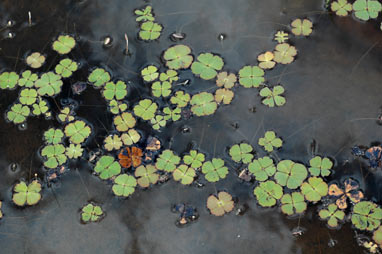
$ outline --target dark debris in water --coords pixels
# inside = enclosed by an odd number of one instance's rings
[[[199,215],[196,208],[190,205],[182,203],[181,203],[174,205],[172,208],[172,212],[181,214],[179,215],[181,216],[177,219],[176,224],[178,226],[184,226],[198,219],[199,217]]]

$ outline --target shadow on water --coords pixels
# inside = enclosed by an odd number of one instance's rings
[[[363,161],[354,160],[349,149],[355,145],[368,145],[380,138],[381,128],[374,120],[380,112],[381,103],[378,95],[380,91],[381,36],[374,24],[363,24],[350,17],[340,18],[325,13],[321,0],[255,1],[241,0],[185,1],[155,1],[151,3],[158,22],[164,25],[163,34],[158,41],[147,43],[139,41],[136,36],[138,30],[133,11],[145,5],[143,1],[72,1],[5,1],[0,2],[1,22],[4,26],[10,19],[15,21],[15,26],[2,29],[3,38],[0,42],[0,69],[20,71],[27,68],[22,59],[27,52],[40,51],[48,57],[42,71],[47,71],[59,61],[58,56],[51,53],[50,44],[61,32],[75,35],[79,45],[68,55],[81,63],[81,69],[65,83],[62,94],[49,102],[56,113],[61,106],[59,100],[71,98],[79,102],[77,115],[92,123],[96,133],[88,145],[92,150],[102,144],[103,137],[112,131],[112,118],[99,92],[89,87],[81,96],[73,95],[70,89],[71,82],[86,80],[89,69],[95,66],[106,66],[114,77],[131,81],[129,106],[149,95],[149,87],[142,84],[137,73],[147,64],[161,64],[161,52],[174,43],[168,38],[172,32],[183,32],[188,36],[181,42],[192,47],[194,55],[207,51],[219,54],[225,59],[225,69],[237,72],[243,65],[256,63],[257,54],[274,48],[273,33],[284,28],[294,17],[308,17],[315,23],[312,37],[291,39],[298,50],[297,60],[291,65],[278,67],[266,74],[269,85],[284,84],[287,102],[283,108],[271,109],[262,106],[256,90],[236,88],[233,104],[219,108],[215,115],[173,123],[158,135],[164,147],[170,147],[182,155],[191,146],[206,152],[209,158],[216,156],[227,158],[226,148],[232,144],[245,140],[254,146],[259,156],[266,155],[256,143],[266,130],[273,129],[282,137],[285,143],[282,150],[273,154],[274,158],[298,160],[307,164],[312,155],[308,147],[313,139],[319,144],[317,153],[335,158],[337,171],[331,178],[338,181],[347,176],[356,178],[369,199],[381,202],[381,172],[370,172]],[[361,253],[349,222],[338,231],[327,229],[325,222],[318,220],[317,206],[311,207],[302,218],[289,219],[279,212],[279,208],[262,209],[257,206],[253,196],[253,186],[241,183],[236,176],[235,165],[231,165],[231,174],[225,179],[213,185],[209,184],[202,188],[185,187],[171,181],[148,190],[138,190],[129,200],[119,200],[110,193],[111,186],[91,174],[91,167],[84,162],[72,165],[71,170],[57,183],[43,189],[43,199],[37,206],[24,209],[15,208],[11,201],[11,187],[19,178],[30,179],[36,172],[41,179],[44,173],[37,152],[42,144],[42,132],[52,126],[58,126],[57,121],[28,118],[27,130],[21,131],[15,126],[5,122],[3,116],[0,120],[0,164],[2,172],[0,187],[5,217],[0,224],[0,246],[12,253],[209,253]],[[227,190],[239,199],[239,204],[249,204],[249,210],[241,217],[232,213],[221,218],[210,216],[205,205],[206,198],[217,190]],[[177,216],[170,212],[171,205],[180,202],[192,204],[198,208],[200,216],[197,222],[181,229],[175,226]],[[108,215],[98,224],[80,225],[79,210],[89,199],[101,204]],[[191,93],[210,90],[216,85],[211,82],[193,78],[189,70],[181,72],[181,79],[192,79],[187,89]],[[0,112],[4,112],[17,97],[17,91],[0,92]],[[125,32],[129,37],[131,56],[123,55]],[[101,39],[110,35],[113,39],[112,48],[103,48]],[[290,231],[298,226],[305,228],[305,233],[296,239]],[[11,162],[19,165],[15,173],[8,168]],[[28,25],[28,10],[32,13],[33,26]],[[328,248],[330,238],[338,241],[334,247]],[[192,132],[186,134],[180,130],[187,125]],[[139,128],[149,133],[149,127],[140,123]],[[217,40],[220,33],[227,35],[224,41]],[[16,34],[12,40],[6,38],[9,32]]]

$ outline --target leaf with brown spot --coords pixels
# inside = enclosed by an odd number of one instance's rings
[[[118,156],[120,165],[125,168],[130,168],[131,166],[136,167],[140,166],[141,165],[142,157],[143,153],[141,149],[137,147],[127,147],[123,149],[122,149],[119,154]]]

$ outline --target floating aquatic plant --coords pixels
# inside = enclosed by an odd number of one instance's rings
[[[215,93],[215,101],[220,104],[221,103],[226,104],[230,104],[234,96],[234,94],[231,90],[224,88],[220,88],[222,89],[217,89]]]
[[[207,207],[213,215],[217,216],[221,216],[233,210],[234,206],[234,200],[233,202],[232,197],[229,193],[222,191],[217,194],[217,197],[214,195],[209,196],[207,200]]]
[[[281,186],[273,181],[269,180],[268,181],[262,182],[254,189],[254,194],[256,197],[259,204],[263,207],[271,207],[275,205],[277,200],[279,200],[283,195],[283,190]]]
[[[191,65],[191,69],[194,74],[199,76],[203,79],[208,80],[215,78],[217,75],[217,71],[220,71],[223,67],[224,63],[221,57],[210,53],[202,53],[197,57],[197,61],[196,61]]]
[[[353,207],[351,219],[352,223],[357,229],[364,230],[372,231],[378,228],[380,225],[382,217],[382,209],[376,204],[370,201],[362,201],[358,203]]]
[[[191,50],[188,46],[184,45],[176,45],[167,49],[164,53],[163,57],[166,62],[166,66],[171,69],[176,70],[182,69],[186,69],[190,67],[193,61],[193,57],[191,54]]]
[[[123,112],[127,110],[128,107],[126,103],[123,103],[119,101],[113,100],[112,99],[109,103],[109,109],[112,114],[116,114],[116,115]]]
[[[27,105],[31,105],[35,103],[37,99],[37,91],[35,89],[31,88],[32,89],[27,88],[23,88],[20,93],[19,100],[22,104]]]
[[[44,166],[48,168],[55,168],[63,164],[67,161],[67,158],[65,154],[65,147],[61,144],[56,144],[52,145],[48,145],[44,147],[41,151],[41,155],[47,158],[44,162]]]
[[[57,51],[60,54],[68,54],[75,46],[75,39],[72,37],[68,35],[60,35],[57,40],[53,42],[53,50]]]
[[[141,137],[139,133],[135,129],[131,129],[121,135],[121,139],[124,145],[129,146],[138,142],[140,142],[139,141]]]
[[[282,106],[286,103],[286,99],[282,96],[280,96],[284,93],[284,89],[282,86],[278,85],[278,86],[273,87],[272,91],[270,88],[266,87],[262,88],[260,91],[260,96],[265,98],[262,101],[263,104],[269,106],[267,107]]]
[[[32,68],[39,68],[44,64],[45,60],[45,56],[42,55],[38,52],[34,52],[26,58],[26,63]]]
[[[136,120],[131,113],[127,112],[124,112],[120,115],[116,115],[118,116],[114,117],[113,122],[116,127],[117,130],[121,132],[124,132],[135,126],[136,122]]]
[[[216,182],[226,177],[228,173],[228,168],[224,166],[224,160],[223,160],[219,158],[214,158],[210,161],[207,161],[203,163],[202,168],[202,173],[206,175],[205,176],[206,180],[210,182]]]
[[[70,159],[75,159],[80,158],[83,154],[83,149],[80,144],[71,144],[67,147],[66,148],[66,153],[65,151],[66,156]]]
[[[159,76],[158,69],[157,67],[153,65],[150,65],[141,70],[141,75],[144,81],[149,82],[155,81]]]
[[[282,185],[280,186],[285,186],[290,189],[295,189],[299,187],[303,182],[306,178],[308,174],[306,167],[302,164],[294,162],[290,160],[281,160],[277,165],[277,170],[274,177],[278,184]]]
[[[374,146],[369,148],[364,152],[364,156],[369,160],[370,166],[370,167],[375,168],[379,167],[381,165],[382,153],[382,147],[376,146]]]
[[[148,120],[152,119],[155,115],[158,105],[154,102],[149,99],[142,99],[144,100],[140,100],[138,104],[134,106],[133,110],[135,115],[142,118],[144,120]]]
[[[127,93],[127,86],[124,81],[119,81],[115,84],[114,82],[108,82],[104,87],[102,93],[106,100],[110,100],[109,101],[114,99],[117,100],[121,100],[126,97]]]
[[[342,16],[347,16],[349,12],[351,12],[353,8],[352,9],[352,4],[348,3],[348,1],[346,0],[339,0],[331,3],[331,10],[337,14],[335,15]]]
[[[372,241],[364,241],[362,244],[362,246],[366,248],[369,252],[373,254],[378,253],[377,250],[378,252],[378,245]]]
[[[290,194],[284,194],[281,199],[281,210],[283,213],[288,215],[299,214],[303,213],[307,208],[307,205],[305,201],[304,195],[303,195],[299,192],[293,192]]]
[[[311,21],[307,19],[302,19],[304,20],[299,19],[295,19],[291,24],[292,28],[292,33],[298,36],[301,35],[305,36],[309,36],[312,32],[312,26],[313,26]]]
[[[237,82],[237,78],[235,74],[233,73],[228,74],[227,72],[221,72],[217,74],[217,76],[216,85],[219,87],[223,87],[229,89],[233,87],[234,87],[235,83]]]
[[[180,108],[176,108],[172,110],[168,107],[163,108],[164,118],[166,121],[171,119],[171,120],[175,122],[176,121],[180,119],[181,117],[180,112],[181,114],[181,110]]]
[[[15,124],[19,124],[24,122],[29,115],[30,114],[30,110],[28,106],[25,106],[21,104],[15,104],[11,106],[10,111],[8,111],[6,115],[7,119]]]
[[[160,82],[161,81],[157,81],[153,83],[151,88],[152,90],[153,95],[156,97],[168,97],[171,93],[171,87],[172,87],[170,82],[166,81]]]
[[[239,83],[246,88],[257,87],[261,86],[259,85],[265,81],[264,76],[264,72],[260,67],[256,66],[245,66],[239,70]]]
[[[344,220],[345,214],[342,210],[338,210],[337,206],[335,204],[331,204],[326,208],[328,209],[322,209],[319,211],[319,215],[321,219],[327,220],[329,227],[333,228],[337,228],[338,226],[338,222]]]
[[[331,169],[333,165],[332,161],[328,158],[327,157],[323,158],[319,157],[321,156],[316,156],[309,161],[310,164],[309,171],[310,172],[312,176],[320,176],[320,175],[324,177],[329,176],[331,172],[330,169]]]
[[[320,201],[322,197],[326,196],[328,193],[328,186],[321,177],[309,177],[308,180],[301,185],[301,191],[302,193],[308,201],[315,202]]]
[[[64,130],[66,136],[69,137],[70,142],[77,144],[83,143],[89,136],[91,133],[91,129],[85,122],[81,120],[77,120],[77,121],[67,124]]]
[[[205,160],[205,156],[203,153],[199,153],[199,152],[195,150],[192,150],[189,152],[190,153],[183,156],[183,162],[193,168],[196,169],[200,168]]]
[[[114,134],[115,135],[110,135],[105,138],[104,142],[104,146],[107,151],[118,150],[122,147],[122,143],[121,139],[118,135]]]
[[[33,111],[32,110],[33,115],[37,116],[43,114],[47,114],[49,109],[47,102],[44,100],[39,100],[38,105],[37,103],[32,105]],[[29,108],[28,109],[29,111]]]
[[[196,175],[195,170],[194,168],[187,166],[189,165],[181,164],[183,165],[179,165],[173,172],[173,177],[175,181],[179,181],[184,185],[188,185],[192,183]]]
[[[100,220],[102,218],[103,212],[101,207],[97,205],[92,205],[94,204],[90,203],[86,205],[81,209],[81,219],[84,223],[91,222],[96,222]]]
[[[60,112],[57,117],[58,121],[62,123],[68,123],[74,120],[75,119],[73,115],[72,115],[73,113],[70,107],[65,107],[61,109]]]
[[[49,73],[44,73],[35,83],[35,87],[39,89],[37,91],[40,96],[49,95],[47,96],[52,96],[60,93],[63,83],[60,76],[52,72],[47,72]]]
[[[19,77],[19,76],[17,73],[13,72],[2,72],[0,76],[0,88],[3,89],[11,89],[15,88],[18,83]]]
[[[30,87],[28,88],[34,87],[35,82],[38,78],[38,75],[34,73],[33,73],[29,70],[25,70],[21,75],[20,79],[18,81],[18,85],[22,87]],[[0,77],[0,83],[1,81],[1,75]]]
[[[270,177],[274,175],[276,171],[276,168],[272,159],[272,158],[271,158],[267,156],[253,160],[248,166],[248,169],[255,177],[257,181],[265,181]]]
[[[295,47],[290,45],[287,43],[283,43],[277,45],[274,52],[274,61],[278,63],[285,64],[289,64],[293,62],[294,61],[294,57],[297,55],[297,51]]]
[[[140,10],[135,10],[134,12],[138,17],[136,19],[137,22],[154,21],[154,18],[152,12],[152,7],[150,6],[146,6],[144,9]]]
[[[366,21],[370,19],[370,18],[374,19],[378,17],[379,12],[382,10],[382,6],[380,2],[375,0],[356,0],[353,4],[353,8],[355,16],[360,19],[364,21]]]
[[[140,166],[142,162],[142,159],[143,153],[141,149],[137,147],[127,147],[123,149],[122,149],[118,155],[120,165],[124,168],[130,168],[131,166],[136,167]]]
[[[140,27],[139,36],[139,38],[146,41],[150,40],[154,40],[159,38],[161,34],[161,32],[163,28],[160,24],[150,21],[145,21],[147,22],[142,23]]]
[[[178,74],[176,70],[168,69],[170,70],[167,70],[164,74],[164,72],[160,74],[159,79],[160,81],[165,82],[163,81],[168,81],[170,84],[174,82],[174,81],[178,81],[179,77],[178,78]]]
[[[282,147],[282,141],[280,138],[276,137],[276,133],[273,131],[267,131],[263,137],[259,139],[258,144],[264,147],[264,149],[268,152],[272,152],[274,148],[278,148]]]
[[[111,78],[109,73],[105,70],[101,68],[97,68],[93,70],[88,77],[88,81],[92,83],[96,88],[98,88],[102,86],[106,83],[110,81]]]
[[[217,109],[217,105],[215,101],[214,100],[214,96],[210,93],[205,92],[201,92],[192,96],[192,98],[190,102],[191,106],[191,110],[195,115],[200,116],[204,116],[213,114],[216,110]]]
[[[184,92],[185,91],[177,91],[174,96],[171,97],[170,100],[171,103],[177,105],[178,108],[186,107],[188,103],[190,100],[190,96],[189,94]]]
[[[137,183],[136,179],[132,176],[127,174],[122,174],[115,178],[112,188],[113,193],[117,196],[120,196],[127,197],[134,193]]]
[[[44,138],[47,144],[57,144],[61,143],[64,136],[64,134],[62,130],[60,129],[51,128],[44,132]]]
[[[342,189],[336,184],[331,184],[329,187],[329,195],[336,198],[336,205],[341,209],[346,209],[347,207],[347,201],[348,197],[349,199],[352,203],[358,203],[364,196],[361,190],[359,190],[359,186],[358,182],[351,178],[347,178],[349,179],[344,180],[344,189]]]
[[[279,43],[283,43],[287,41],[288,41],[289,37],[289,34],[284,31],[277,31],[277,32],[274,37],[274,40],[278,42]]]
[[[229,151],[230,157],[231,155],[232,160],[239,163],[242,162],[246,164],[252,161],[252,160],[254,156],[252,153],[253,152],[253,148],[250,144],[244,143],[239,143],[241,144],[236,144],[231,147]]]
[[[23,181],[21,181],[17,184],[14,187],[13,191],[14,191],[12,199],[14,203],[18,206],[30,205],[34,205],[38,203],[41,199],[41,185],[38,180],[34,180],[28,185]]]
[[[373,236],[372,238],[374,242],[378,244],[380,246],[382,246],[382,228],[381,226],[376,230],[374,231]]]
[[[257,59],[259,62],[259,67],[263,69],[272,69],[275,65],[276,64],[273,60],[274,58],[274,54],[272,52],[268,51],[264,53],[259,55]]]
[[[68,78],[68,77],[72,76],[73,72],[75,72],[78,68],[78,64],[74,61],[68,58],[61,60],[59,63],[55,68],[55,72],[59,75],[64,78]]]
[[[150,120],[151,125],[154,130],[158,130],[163,127],[166,126],[166,120],[163,115],[156,115],[155,117]]]
[[[135,176],[137,180],[138,185],[144,188],[146,188],[150,186],[150,184],[155,184],[157,183],[159,179],[159,175],[155,166],[153,165],[145,165],[147,166],[141,165],[135,171]]]
[[[121,168],[120,164],[116,161],[115,161],[113,157],[108,155],[105,155],[100,157],[96,164],[94,168],[94,171],[98,174],[101,179],[105,180],[117,175],[121,173]]]
[[[163,151],[157,159],[155,164],[157,168],[157,169],[162,170],[169,172],[173,172],[176,168],[180,161],[180,157],[174,154],[174,152],[168,149],[167,149]]]

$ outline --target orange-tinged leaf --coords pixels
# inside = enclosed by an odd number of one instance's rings
[[[344,191],[340,188],[339,188],[337,184],[331,184],[329,187],[329,192],[328,192],[330,196],[335,196],[337,197],[344,194]]]
[[[363,191],[357,190],[359,191],[353,191],[346,193],[346,194],[353,203],[357,203],[360,202],[360,201],[364,196],[362,192]]]
[[[359,187],[359,183],[354,180],[350,178],[349,178],[344,181],[345,191],[347,193],[353,190],[357,190]]]
[[[120,165],[125,168],[130,168],[131,166],[136,167],[140,166],[141,165],[142,157],[143,153],[141,149],[137,147],[133,147],[131,148],[127,147],[123,149],[122,149],[118,156]]]
[[[346,197],[347,196],[343,195],[341,197],[336,200],[336,204],[339,209],[346,209],[347,207]]]

